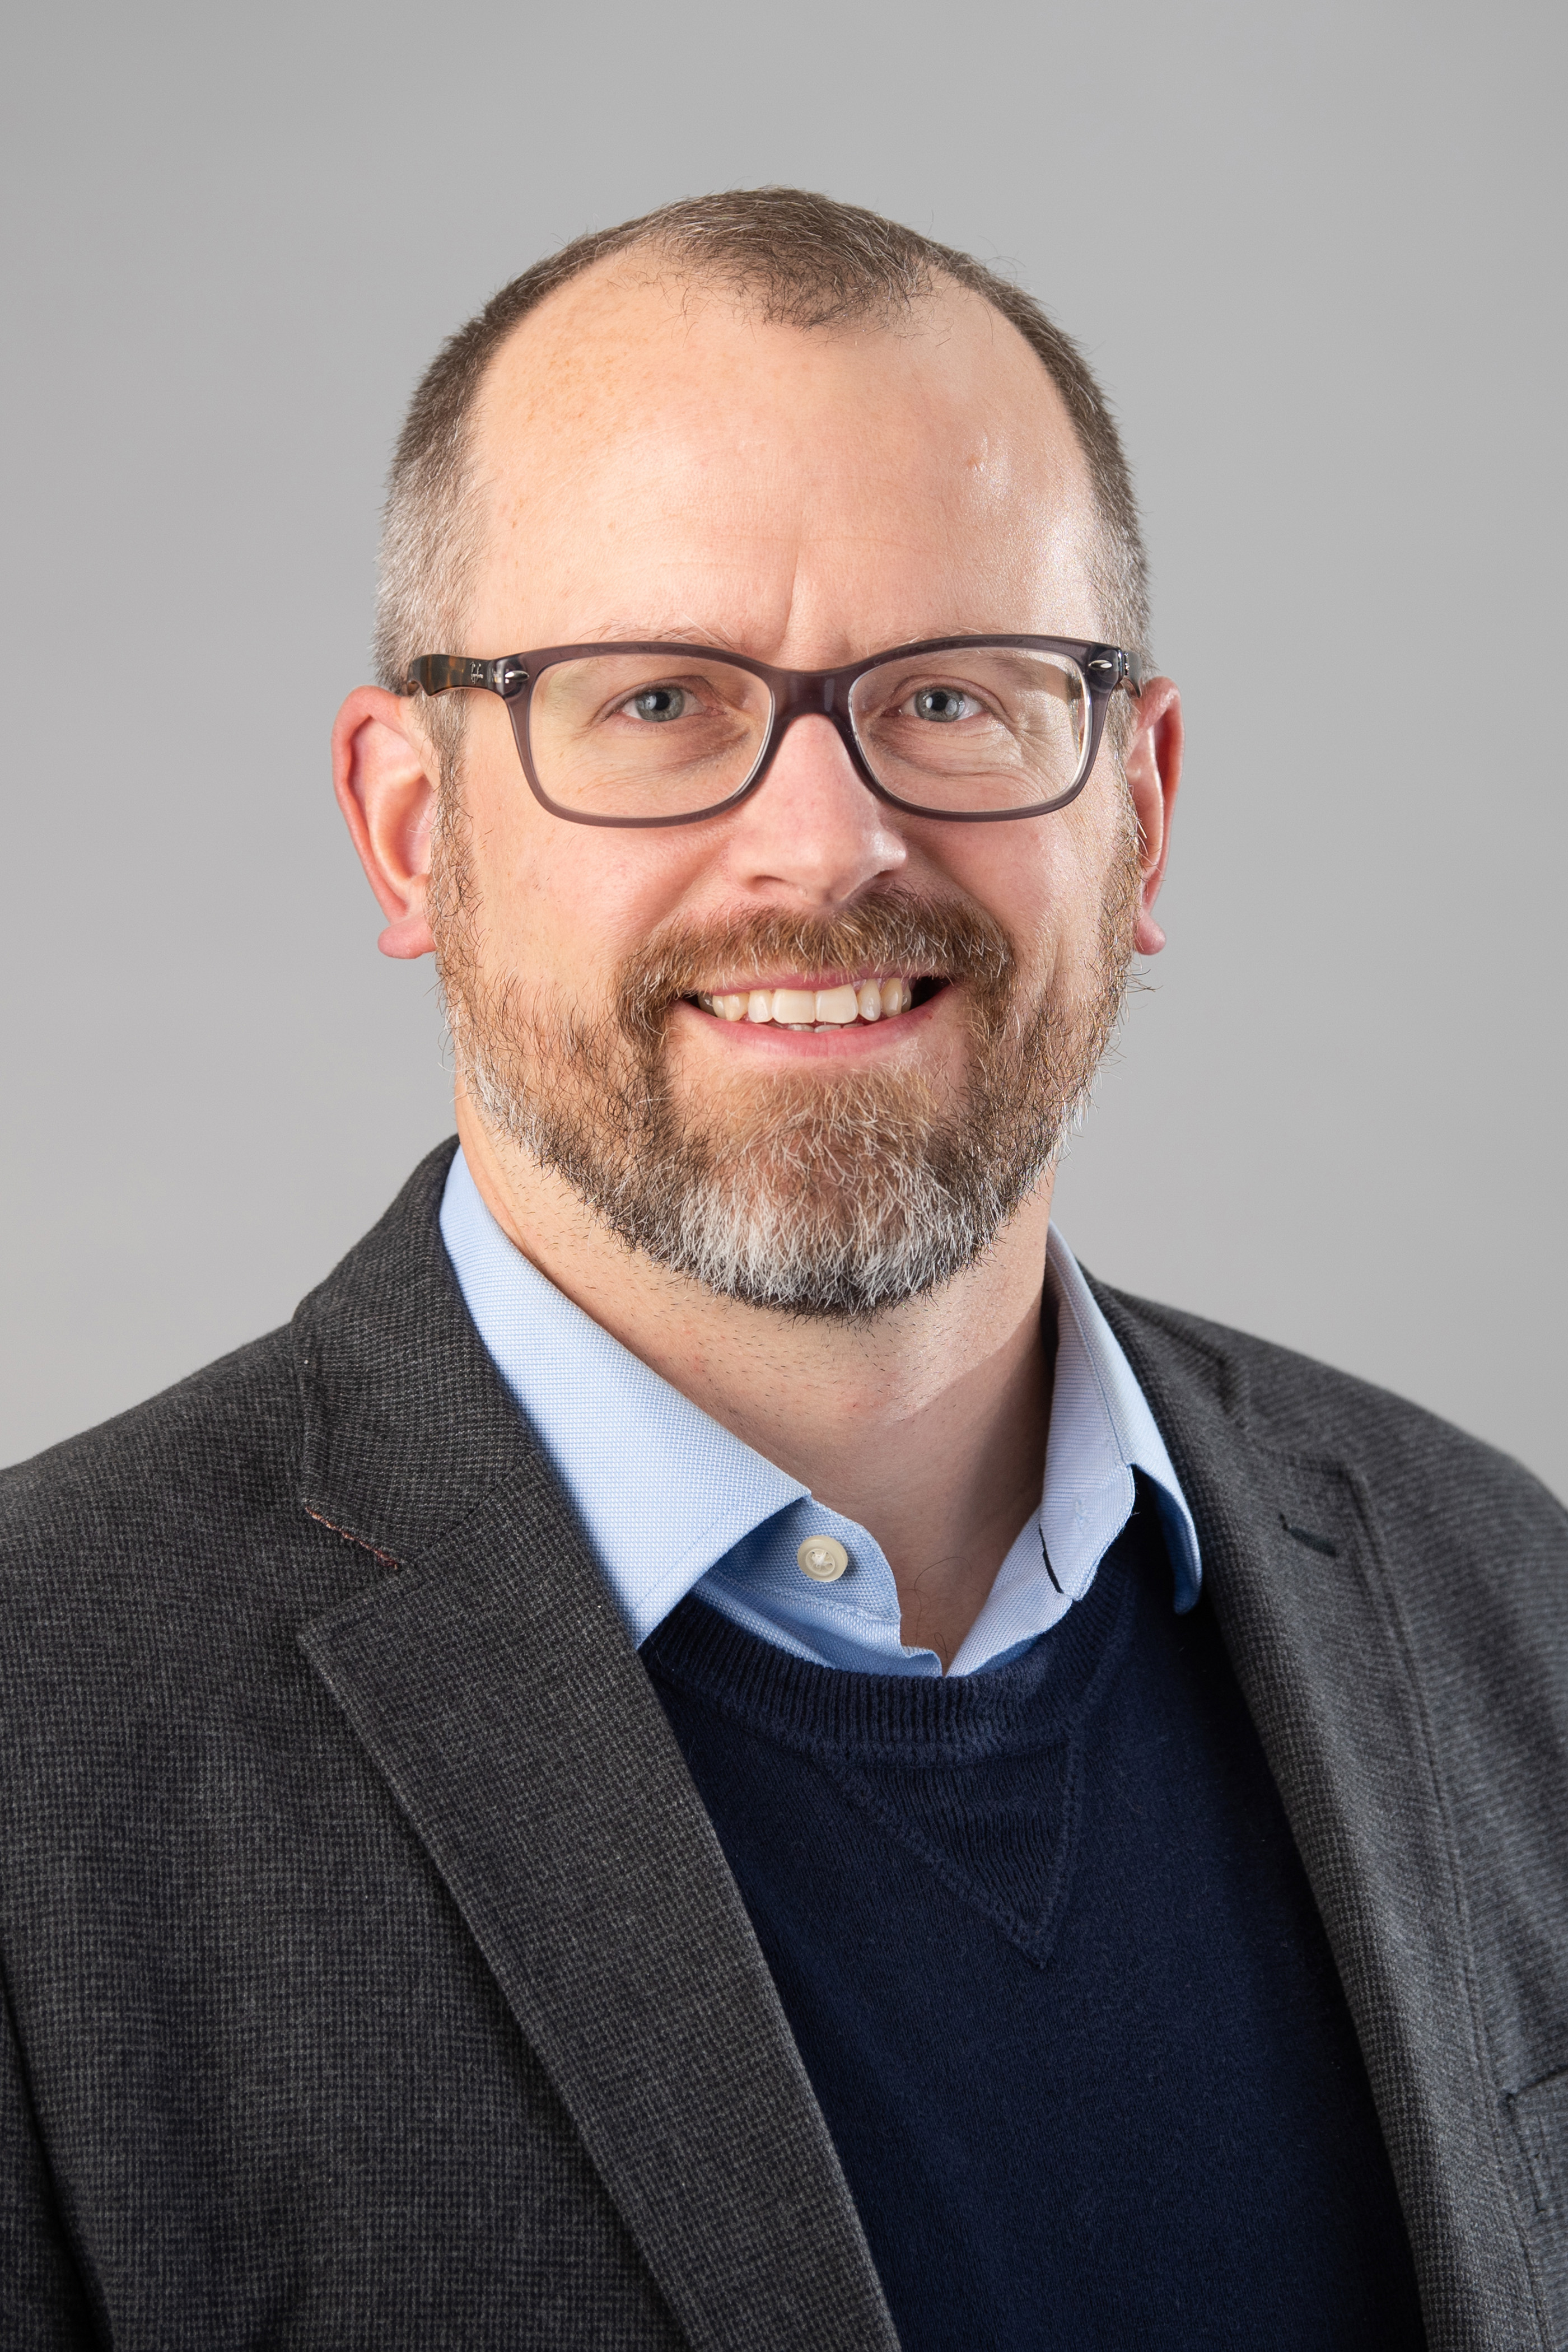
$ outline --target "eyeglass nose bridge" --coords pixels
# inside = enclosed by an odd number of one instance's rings
[[[803,718],[823,716],[835,729],[858,781],[877,798],[887,797],[868,767],[856,737],[848,709],[848,691],[841,672],[774,672],[769,677],[773,699],[773,717],[763,754],[745,788],[747,794],[755,790],[769,771],[789,729]]]

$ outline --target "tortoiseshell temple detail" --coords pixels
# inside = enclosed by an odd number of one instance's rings
[[[528,684],[529,672],[523,656],[506,656],[497,660],[442,655],[419,657],[412,664],[402,689],[405,694],[417,690],[432,696],[459,688],[476,688],[498,693],[505,699]]]

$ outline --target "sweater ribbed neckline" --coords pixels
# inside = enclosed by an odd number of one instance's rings
[[[1063,1738],[1095,1704],[1121,1654],[1133,1592],[1124,1555],[1143,1515],[1138,1515],[1107,1557],[1088,1593],[1016,1661],[957,1677],[881,1675],[839,1669],[800,1659],[734,1623],[694,1592],[684,1598],[642,1649],[649,1670],[763,1737],[813,1755],[950,1765],[1014,1752]]]

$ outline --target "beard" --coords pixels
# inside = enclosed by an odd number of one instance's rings
[[[1075,983],[1028,989],[1015,944],[1001,924],[971,901],[928,900],[891,888],[821,919],[766,912],[721,926],[666,925],[621,966],[609,1006],[595,1013],[482,966],[479,903],[464,814],[452,793],[437,829],[429,898],[438,970],[459,1079],[494,1132],[564,1181],[625,1244],[720,1296],[794,1317],[866,1318],[937,1288],[977,1260],[1053,1161],[1081,1110],[1124,1003],[1140,894],[1137,830],[1129,807],[1104,890],[1091,968]],[[960,1099],[911,1071],[749,1070],[690,1100],[678,1091],[669,1062],[670,1009],[722,974],[727,985],[779,971],[870,971],[962,983],[968,1055]]]

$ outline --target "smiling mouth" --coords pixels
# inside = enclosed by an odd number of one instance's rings
[[[949,983],[939,977],[891,975],[815,990],[793,987],[698,993],[685,1000],[723,1022],[777,1025],[817,1034],[892,1019],[927,1002]]]

